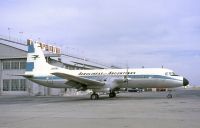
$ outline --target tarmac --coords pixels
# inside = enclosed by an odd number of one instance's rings
[[[83,96],[66,96],[68,97],[57,96],[0,96],[0,128],[69,128],[200,128],[200,90],[179,90],[173,93],[174,97],[171,99],[166,99],[166,94],[168,93],[162,92],[124,93],[118,94],[116,98],[108,98],[108,96],[100,96],[100,100],[90,100],[89,95]]]

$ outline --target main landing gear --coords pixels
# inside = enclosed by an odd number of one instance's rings
[[[99,95],[97,93],[93,92],[90,97],[91,100],[98,100],[99,99]],[[110,91],[109,96],[111,98],[112,98],[116,97],[116,93],[114,91]]]
[[[116,97],[116,93],[113,91],[112,90],[109,94],[109,97],[112,98]]]
[[[92,93],[90,99],[93,100],[98,100],[99,99],[99,95],[94,92],[93,95]]]

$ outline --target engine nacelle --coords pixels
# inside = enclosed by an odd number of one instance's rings
[[[113,78],[109,78],[111,79],[106,79],[105,85],[106,87],[111,89],[111,90],[115,89],[120,85],[116,82],[120,79]]]

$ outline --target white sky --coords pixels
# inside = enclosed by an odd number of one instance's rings
[[[200,63],[200,0],[9,0],[3,1],[0,1],[0,14],[1,18],[0,23],[0,35],[4,35],[8,36],[8,26],[10,29],[10,35],[24,39],[31,38],[37,41],[38,37],[42,41],[50,43],[55,43],[63,48],[63,50],[70,50],[64,52],[71,52],[75,51],[82,56],[88,58],[92,58],[101,62],[119,65],[125,68],[127,64],[132,68],[137,68],[142,66],[149,67],[161,67],[163,64],[165,68],[169,68],[189,79],[190,83],[193,85],[200,85],[200,72],[198,71]],[[18,33],[23,31],[23,34]]]

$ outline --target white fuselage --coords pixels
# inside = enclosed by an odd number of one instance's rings
[[[34,43],[28,47],[27,61],[26,66],[26,72],[23,76],[31,80],[32,81],[48,87],[57,88],[76,88],[82,90],[91,89],[94,91],[115,90],[117,88],[172,88],[181,86],[185,86],[189,84],[188,80],[187,80],[181,76],[176,75],[172,70],[161,68],[151,68],[129,69],[109,69],[87,70],[70,70],[54,66],[48,64],[41,49],[41,45],[37,43]]]
[[[97,80],[103,82],[105,82],[105,86],[104,86],[100,88],[95,86],[95,85],[87,89],[96,89],[101,90],[104,88],[116,88],[114,87],[121,88],[171,88],[183,86],[183,77],[181,76],[173,75],[175,76],[167,75],[167,74],[172,71],[168,69],[158,68],[150,68],[144,69],[146,68],[136,69],[125,69],[110,69],[90,70],[69,70],[61,68],[52,68],[50,71],[43,74],[40,73],[36,75],[37,76],[30,79],[30,80],[48,87],[57,88],[70,88],[77,87],[77,89],[79,85],[70,85],[70,83],[68,83],[68,80],[60,78],[51,74],[51,73],[55,72],[59,72],[66,73],[76,76],[85,78],[93,80]]]

